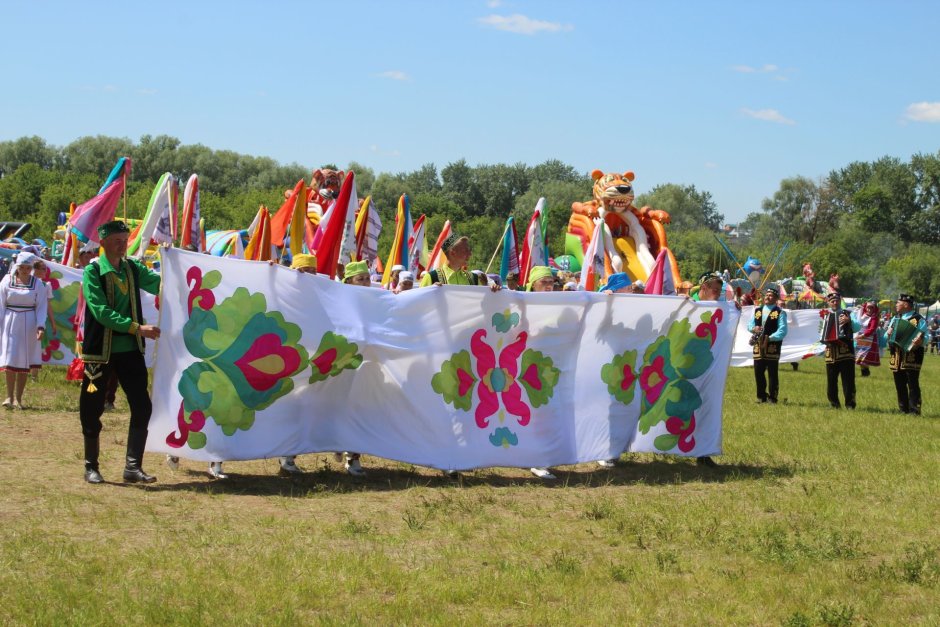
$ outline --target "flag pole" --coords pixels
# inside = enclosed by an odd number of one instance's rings
[[[127,223],[126,210],[126,199],[127,195],[126,180],[126,167],[122,173],[123,181],[123,189],[122,193],[123,199],[123,214],[124,222]]]
[[[488,274],[491,266],[497,254],[501,249],[504,243],[506,233],[511,223],[507,220],[503,231],[499,239],[499,242],[496,249],[493,254],[488,264],[484,273]]]

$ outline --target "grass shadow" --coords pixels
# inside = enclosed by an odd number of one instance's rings
[[[541,480],[520,469],[517,474],[507,474],[507,469],[482,469],[462,473],[456,478],[435,474],[433,469],[376,467],[367,469],[367,475],[361,478],[351,477],[341,470],[321,469],[296,476],[260,475],[227,472],[228,479],[211,481],[203,472],[187,471],[184,481],[151,484],[144,487],[148,490],[160,492],[187,492],[260,496],[308,497],[322,493],[385,492],[405,491],[418,487],[432,488],[463,487],[517,488],[527,486],[549,489],[570,488],[595,488],[638,485],[663,486],[691,482],[714,483],[771,478],[792,477],[795,473],[790,467],[731,464],[710,467],[698,465],[692,460],[675,462],[655,460],[650,462],[620,462],[612,469],[593,469],[587,464],[570,469],[553,469],[557,479],[552,481]]]

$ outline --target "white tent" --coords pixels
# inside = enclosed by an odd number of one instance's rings
[[[926,307],[922,307],[918,308],[918,312],[922,315],[926,316],[931,315],[936,313],[940,313],[940,298],[937,301],[930,305]]]

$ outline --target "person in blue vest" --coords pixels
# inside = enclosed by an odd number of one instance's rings
[[[927,335],[927,320],[914,310],[914,298],[910,295],[901,293],[896,303],[897,315],[892,318],[888,325],[887,334],[889,338],[893,338],[901,320],[915,326],[918,333],[908,349],[903,346],[889,340],[890,366],[894,376],[899,408],[902,413],[921,414],[921,391],[919,383],[919,377],[925,353],[925,339]]]
[[[145,322],[142,316],[140,289],[155,295],[159,292],[160,277],[139,260],[125,258],[129,234],[128,226],[122,221],[112,221],[97,227],[103,255],[84,268],[82,287],[85,300],[84,333],[81,356],[85,365],[79,401],[79,411],[85,450],[85,481],[95,484],[104,482],[98,467],[99,437],[102,426],[100,418],[104,410],[106,383],[111,372],[115,372],[128,401],[131,412],[123,480],[130,483],[153,483],[156,479],[142,470],[142,462],[152,409],[151,399],[148,392],[148,373],[144,358],[144,340],[160,338],[160,328]]]
[[[753,358],[758,402],[763,403],[768,402],[777,403],[779,392],[778,369],[783,339],[787,333],[787,313],[778,306],[779,289],[774,283],[764,289],[763,305],[755,306],[753,317],[747,324],[747,328],[752,334]]]

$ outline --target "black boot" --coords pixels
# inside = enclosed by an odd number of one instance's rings
[[[123,474],[123,478],[124,482],[133,483],[152,483],[156,481],[156,477],[149,475],[142,470],[142,460],[148,433],[147,429],[129,429],[128,438],[126,460],[126,465]]]
[[[84,454],[85,472],[84,477],[86,482],[94,484],[99,484],[104,482],[103,478],[100,473],[98,464],[99,452],[99,440],[98,436],[91,437],[86,435],[84,438]]]

